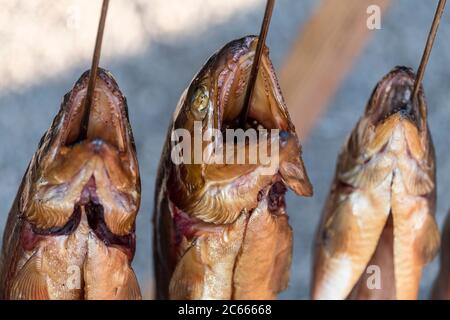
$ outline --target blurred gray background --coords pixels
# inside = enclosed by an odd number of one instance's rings
[[[111,0],[100,66],[111,70],[128,101],[131,121],[137,145],[142,181],[142,204],[137,223],[137,252],[133,263],[146,298],[151,298],[153,284],[151,243],[152,235],[151,220],[155,175],[168,123],[181,92],[211,54],[230,40],[258,32],[264,8],[264,0],[237,1],[159,0],[148,1],[140,0],[133,1]],[[48,127],[59,108],[62,97],[89,66],[101,1],[46,1],[0,0],[1,9],[0,16],[0,111],[0,230],[4,227],[8,212],[23,174],[41,136]],[[437,1],[413,0],[393,0],[392,8],[382,18],[382,29],[374,31],[372,38],[322,117],[303,145],[305,163],[315,190],[314,198],[302,199],[289,192],[286,200],[295,237],[294,256],[290,286],[280,297],[286,299],[308,299],[309,292],[312,240],[333,173],[338,150],[365,107],[366,102],[377,81],[395,65],[404,65],[417,68]],[[450,188],[449,132],[450,112],[450,42],[446,41],[450,31],[450,16],[448,11],[444,16],[424,81],[429,110],[429,123],[436,147],[438,166],[438,195],[437,218],[440,225],[450,204],[447,193]],[[279,66],[301,27],[319,2],[312,0],[279,0],[276,5],[267,42],[275,67]],[[437,270],[437,258],[424,272],[420,298],[427,298]]]

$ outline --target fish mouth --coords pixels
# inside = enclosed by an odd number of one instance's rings
[[[89,70],[84,73],[65,97],[59,113],[55,118],[51,127],[41,140],[34,166],[39,166],[38,176],[29,178],[30,183],[26,185],[26,195],[21,203],[21,208],[28,220],[41,229],[49,229],[54,231],[64,226],[73,214],[74,207],[82,204],[86,187],[93,178],[96,184],[89,189],[98,196],[97,203],[105,209],[104,220],[112,232],[122,236],[132,231],[134,220],[140,204],[140,183],[139,170],[131,128],[128,119],[126,100],[109,72],[99,68],[85,135],[81,135],[84,112],[84,101],[89,80]]]
[[[117,148],[120,152],[124,152],[129,144],[130,138],[128,131],[128,118],[125,98],[120,91],[116,82],[109,72],[99,67],[97,73],[97,77],[91,106],[89,112],[89,117],[85,139],[81,139],[87,141],[100,140],[109,144]],[[78,80],[70,94],[65,97],[66,116],[63,123],[60,143],[64,146],[72,146],[77,143],[81,142],[80,137],[83,117],[85,105],[84,101],[86,96],[89,78],[89,69]]]
[[[213,79],[213,86],[217,88],[216,101],[216,123],[218,129],[230,128],[235,129],[261,128],[286,130],[291,132],[295,131],[287,113],[285,105],[274,69],[268,55],[268,50],[265,46],[253,94],[249,108],[247,120],[243,128],[240,119],[244,106],[244,100],[253,63],[258,40],[257,36],[248,36],[229,43],[218,52],[213,60],[211,70],[214,70]]]
[[[219,139],[214,141],[214,148],[209,144],[204,143],[201,156],[208,162],[192,163],[176,165],[169,173],[169,198],[183,211],[204,221],[218,224],[234,222],[243,209],[256,208],[259,193],[268,191],[268,187],[278,180],[299,195],[311,196],[313,192],[301,155],[301,146],[284,102],[274,69],[269,59],[268,48],[264,49],[258,74],[245,123],[241,121],[247,88],[258,40],[257,36],[248,36],[230,42],[211,57],[190,84],[188,90],[184,92],[175,113],[173,129],[183,128],[195,133],[194,121],[201,121],[202,134],[210,129],[220,130]],[[276,205],[274,200],[273,208],[282,207]],[[190,153],[190,160],[195,157]]]
[[[424,127],[426,115],[423,99],[423,94],[422,87],[419,93],[419,98],[415,100],[412,96],[416,76],[412,69],[405,67],[396,67],[383,78],[377,85],[367,106],[366,113],[370,118],[373,124],[377,125],[382,123],[392,116],[397,115],[402,119],[410,121],[419,129]]]

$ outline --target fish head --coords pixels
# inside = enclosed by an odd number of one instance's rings
[[[108,71],[99,68],[97,74],[87,129],[86,137],[80,140],[82,121],[85,106],[84,102],[89,80],[89,71],[85,72],[75,84],[72,90],[65,95],[60,109],[51,126],[41,139],[38,149],[32,159],[24,179],[22,195],[20,199],[20,212],[38,229],[64,228],[78,206],[94,203],[102,207],[105,221],[112,232],[120,235],[129,233],[134,227],[134,219],[140,203],[140,180],[134,140],[129,122],[126,100],[113,77]]]
[[[427,108],[422,86],[420,88],[416,97],[412,97],[416,77],[412,69],[404,67],[396,67],[385,76],[376,86],[367,105],[365,112],[358,124],[352,150],[354,155],[361,154],[368,158],[388,147],[397,148],[400,153],[409,153],[417,161],[421,162],[426,161],[430,154],[431,139],[427,124]]]
[[[381,298],[399,298],[405,288],[398,287],[397,271],[403,268],[401,261],[414,260],[417,266],[423,266],[433,258],[439,245],[439,237],[434,219],[436,194],[435,165],[434,149],[427,123],[427,108],[423,90],[420,86],[417,94],[413,95],[416,76],[411,69],[404,67],[396,67],[381,79],[374,89],[363,114],[344,145],[339,156],[334,180],[323,212],[321,224],[317,230],[312,295],[314,299],[326,299]],[[376,294],[371,292],[365,286],[367,275],[364,271],[366,267],[376,265],[391,271],[385,273],[383,282],[389,284]],[[393,244],[396,250],[398,239],[412,239],[404,244],[406,249],[393,252]],[[411,222],[421,216],[420,227]],[[409,228],[398,227],[409,224]],[[409,293],[415,291],[408,287]]]
[[[187,208],[189,203],[200,203],[202,199],[210,197],[215,192],[238,185],[247,190],[251,189],[250,185],[259,179],[263,165],[259,159],[252,163],[247,162],[230,161],[229,155],[224,153],[226,149],[247,152],[258,149],[263,142],[269,145],[269,149],[277,147],[279,160],[273,173],[264,179],[266,185],[278,177],[299,195],[310,196],[312,192],[312,187],[305,170],[301,156],[301,147],[294,126],[291,121],[266,47],[261,58],[261,62],[248,113],[247,123],[243,126],[239,120],[244,107],[244,100],[255,54],[258,38],[254,36],[248,36],[229,43],[213,55],[194,78],[181,98],[174,116],[172,131],[179,129],[186,130],[189,134],[193,152],[189,153],[189,163],[185,162],[172,167],[173,185],[179,185],[174,195],[181,207],[191,212],[199,210],[199,206]],[[213,156],[205,153],[212,144],[204,141],[197,150],[195,137],[200,131],[200,141],[206,132],[220,133],[220,137],[214,136],[214,150],[222,150]],[[246,133],[250,131],[256,133],[256,139],[250,140],[243,144],[238,144],[234,138],[230,139],[228,135],[230,130],[235,133],[239,131]],[[259,135],[262,129],[268,133],[274,130],[276,134]],[[257,194],[250,192],[247,196],[256,198]],[[194,157],[200,153],[200,161],[195,161]],[[223,163],[216,162],[218,153]]]
[[[427,107],[422,86],[420,87],[417,95],[413,98],[413,90],[416,77],[411,69],[404,67],[396,67],[385,76],[376,86],[369,100],[363,115],[349,137],[339,157],[338,166],[339,177],[342,182],[355,187],[361,187],[365,185],[376,186],[391,174],[396,167],[400,170],[405,181],[405,186],[410,193],[422,195],[433,192],[435,184],[435,158],[434,147],[427,123]]]

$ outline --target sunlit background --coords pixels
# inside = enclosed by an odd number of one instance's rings
[[[265,0],[132,0],[112,0],[109,9],[100,65],[112,72],[127,99],[140,162],[142,184],[142,204],[137,223],[137,250],[133,265],[139,279],[145,298],[152,298],[153,280],[151,242],[152,236],[151,217],[153,205],[154,181],[161,150],[170,116],[182,91],[212,53],[229,41],[259,31]],[[8,213],[23,174],[41,136],[48,127],[58,110],[62,98],[82,73],[89,68],[100,9],[101,1],[83,0],[0,0],[0,161],[0,229],[3,229]],[[382,29],[374,31],[367,47],[355,62],[349,74],[323,115],[303,143],[306,166],[315,189],[314,198],[302,199],[289,192],[287,206],[295,236],[294,257],[289,287],[280,298],[305,299],[309,297],[312,240],[333,173],[339,148],[362,112],[369,96],[377,81],[395,65],[417,67],[435,8],[434,1],[412,0],[393,0],[391,9],[382,17]],[[424,81],[430,115],[429,120],[438,158],[438,196],[437,217],[440,225],[450,204],[448,193],[450,189],[449,125],[450,121],[450,44],[447,40],[450,32],[450,11],[444,18]],[[267,42],[275,66],[279,68],[302,27],[319,3],[313,0],[279,0],[276,5]],[[422,283],[421,298],[427,298],[437,270],[437,259],[425,271]]]

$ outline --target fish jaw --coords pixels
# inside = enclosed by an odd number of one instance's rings
[[[277,157],[272,157],[270,165],[252,164],[208,164],[202,171],[202,176],[204,187],[197,192],[192,192],[192,188],[185,188],[184,184],[176,182],[183,179],[178,170],[182,165],[177,168],[172,168],[168,183],[171,187],[169,191],[171,201],[175,202],[180,209],[204,221],[218,224],[225,223],[232,223],[243,210],[251,210],[257,206],[259,192],[276,181],[281,179],[284,184],[300,195],[308,196],[312,195],[312,188],[302,160],[299,156],[301,152],[297,137],[291,134],[285,135],[281,132],[280,136],[267,136],[267,146],[270,153],[274,150],[273,144],[277,144]],[[247,156],[252,153],[252,149],[259,148],[261,141],[256,144],[248,144],[243,147]]]
[[[134,226],[134,221],[139,205],[139,193],[134,187],[133,181],[122,167],[122,162],[117,150],[99,140],[88,142],[83,142],[75,146],[56,159],[46,171],[46,180],[42,180],[34,186],[30,200],[24,203],[24,217],[38,229],[61,228],[68,222],[72,215],[75,205],[87,203],[89,197],[94,201],[102,204],[105,210],[105,219],[112,232],[119,235],[129,234]],[[94,183],[93,190],[89,196],[88,184],[92,178]]]
[[[46,171],[46,179],[35,185],[28,202],[23,202],[24,212],[24,217],[38,229],[61,228],[68,223],[73,214],[76,205],[83,205],[91,200],[102,205],[105,211],[105,221],[112,232],[118,235],[124,235],[132,232],[136,215],[139,207],[140,195],[133,182],[123,169],[121,159],[116,149],[98,140],[90,142],[83,142],[75,146],[61,157],[58,157]]]

